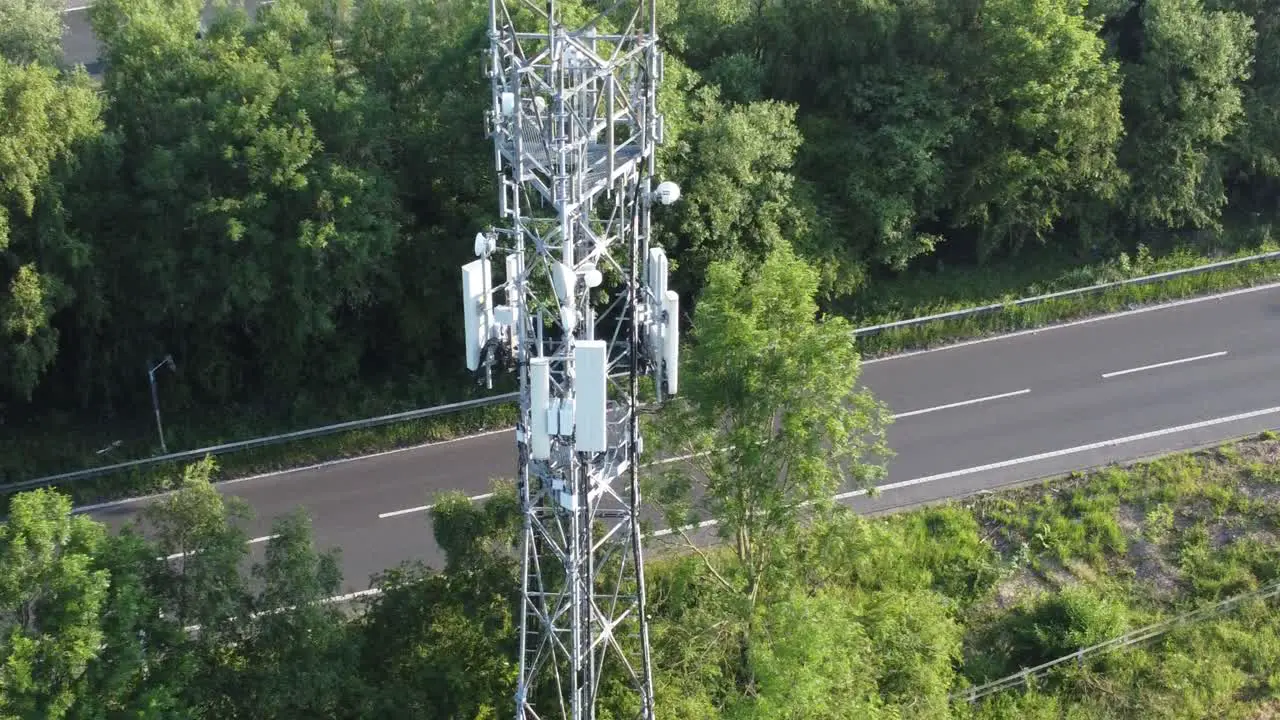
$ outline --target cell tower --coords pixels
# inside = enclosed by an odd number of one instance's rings
[[[655,0],[594,1],[562,6],[556,1],[490,0],[488,72],[493,88],[486,130],[494,142],[502,225],[476,235],[476,260],[462,267],[467,366],[490,382],[495,367],[514,367],[520,382],[518,487],[524,512],[520,668],[515,717],[593,720],[602,686],[625,704],[611,712],[652,720],[654,713],[639,516],[640,496],[637,463],[641,448],[636,410],[640,375],[652,376],[659,400],[677,391],[679,297],[667,288],[667,258],[651,241],[650,205],[675,203],[681,191],[674,182],[654,184],[655,150],[664,132],[656,101],[662,66],[657,44]],[[503,255],[504,283],[496,289],[491,273],[491,257]],[[493,304],[499,288],[504,305]]]

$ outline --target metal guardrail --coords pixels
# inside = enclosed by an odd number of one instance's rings
[[[1027,668],[1003,678],[964,690],[952,695],[951,700],[963,700],[971,703],[985,696],[1024,684],[1032,678],[1046,673],[1054,667],[1070,662],[1083,663],[1085,657],[1128,647],[1162,635],[1181,625],[1201,620],[1224,611],[1246,600],[1253,599],[1265,600],[1280,595],[1280,581],[1275,581],[1259,588],[1130,632],[1031,668]]]
[[[503,395],[414,410],[371,418],[344,422],[325,426],[130,461],[0,485],[0,492],[12,492],[70,481],[86,479],[128,469],[203,458],[207,455],[217,455],[341,432],[448,414],[454,412],[500,404],[515,400],[516,392]],[[1280,251],[1217,262],[1205,265],[1020,299],[1006,303],[993,304],[854,329],[854,337],[868,335],[885,330],[937,321],[978,315],[1042,301],[1085,294],[1123,285],[1141,284],[1233,266],[1280,258]]]
[[[85,479],[126,469],[190,460],[197,460],[209,455],[215,455],[267,446],[285,442],[314,438],[345,431],[364,429],[390,424],[449,414],[454,412],[502,404],[516,399],[519,394],[514,392],[495,396],[413,410],[370,418],[343,422],[330,425],[185,451],[149,458],[130,461],[0,485],[0,492],[12,492],[69,481]]]
[[[1150,275],[1099,284],[1082,288],[1054,292],[1000,303],[996,303],[859,328],[853,331],[855,337],[874,334],[882,331],[945,320],[971,317],[1055,299],[1085,295],[1120,286],[1145,284],[1182,276],[1193,275],[1220,269],[1280,258],[1280,251],[1237,258],[1188,268],[1162,272]]]

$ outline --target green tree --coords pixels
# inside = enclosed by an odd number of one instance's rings
[[[110,366],[136,374],[137,353],[167,348],[191,370],[183,374],[204,397],[218,399],[257,393],[269,399],[295,399],[299,385],[346,381],[355,375],[368,338],[359,316],[383,296],[401,234],[399,210],[391,181],[378,166],[379,142],[364,118],[378,108],[346,64],[336,58],[326,36],[311,26],[305,0],[289,0],[273,5],[250,27],[242,10],[223,12],[200,41],[195,36],[201,3],[105,0],[90,11],[109,64],[104,86],[112,102],[107,117],[116,136],[118,164],[110,192],[122,192],[131,200],[103,219],[102,242],[110,247],[112,263],[100,271],[110,298],[137,310],[94,330],[103,335],[97,351]]]
[[[761,621],[762,636],[768,639],[754,645],[749,656],[756,682],[753,694],[737,701],[725,717],[757,720],[797,720],[812,718],[816,720],[855,717],[872,719],[892,716],[885,712],[885,703],[876,684],[878,653],[850,598],[839,592],[813,595],[799,594],[769,606]]]
[[[1255,33],[1248,17],[1236,12],[1207,11],[1200,0],[1147,0],[1140,8],[1141,28],[1140,47],[1126,49],[1137,58],[1125,65],[1125,111],[1127,134],[1121,160],[1133,179],[1128,199],[1129,215],[1143,228],[1217,227],[1226,198],[1223,183],[1223,144],[1243,121],[1242,86],[1249,76]]]
[[[446,556],[446,572],[438,573],[412,563],[383,573],[375,583],[382,589],[361,619],[362,647],[361,669],[371,689],[364,710],[365,717],[443,718],[492,720],[506,715],[513,700],[517,678],[519,562],[512,549],[521,528],[518,500],[512,484],[504,483],[495,488],[496,496],[478,505],[459,492],[437,497],[431,512],[434,537]]]
[[[339,594],[341,574],[336,551],[317,553],[312,544],[310,520],[299,510],[277,518],[272,526],[273,538],[266,543],[265,562],[254,565],[253,576],[261,585],[254,602],[257,611],[242,632],[247,636],[241,646],[246,662],[236,676],[235,700],[239,717],[267,720],[308,717],[338,718],[352,715],[359,698],[358,676],[350,670],[358,661],[359,647],[347,630],[341,607],[324,601]]]
[[[102,644],[100,652],[84,673],[75,702],[66,717],[76,720],[106,720],[127,716],[139,720],[184,720],[192,716],[179,700],[181,689],[191,676],[184,674],[187,635],[180,625],[162,614],[163,599],[155,590],[155,581],[164,571],[164,560],[159,558],[157,548],[132,527],[126,526],[119,534],[107,538],[94,556],[94,567],[108,575],[111,580],[101,610]]]
[[[77,685],[92,660],[97,656],[103,637],[101,614],[109,583],[108,572],[94,567],[94,556],[104,540],[104,528],[85,516],[72,516],[70,498],[50,490],[42,489],[19,495],[11,502],[9,518],[0,529],[0,651],[4,661],[0,671],[0,715],[9,718],[60,720],[76,700]]]
[[[400,362],[431,378],[461,378],[458,364],[437,350],[457,341],[461,331],[461,315],[454,297],[457,268],[472,255],[460,238],[469,237],[496,215],[492,146],[485,138],[480,120],[489,102],[489,85],[478,64],[487,45],[487,5],[461,0],[367,0],[355,9],[344,51],[364,83],[385,104],[380,114],[370,118],[386,139],[390,155],[388,171],[395,180],[397,198],[409,215],[405,229],[414,239],[398,246],[394,266],[415,269],[394,277],[394,300],[371,318],[371,322],[404,341]],[[557,4],[559,10],[573,12],[571,3]],[[389,351],[383,344],[378,354]]]
[[[949,692],[961,654],[962,627],[949,614],[944,598],[933,593],[883,592],[863,593],[840,588],[814,589],[792,587],[793,594],[762,609],[760,640],[752,646],[749,657],[755,684],[751,693],[739,701],[727,717],[762,718],[950,718]]]
[[[947,154],[966,123],[955,93],[960,84],[952,75],[954,18],[932,0],[912,0],[900,3],[871,3],[860,0],[783,0],[763,5],[761,61],[766,97],[796,103],[805,144],[799,157],[799,175],[811,181],[827,220],[822,231],[831,235],[831,242],[860,258],[900,268],[913,259],[931,252],[942,239],[939,213],[945,205],[948,180]]]
[[[247,552],[245,542],[248,538],[239,523],[248,519],[250,512],[246,503],[238,498],[224,498],[209,480],[217,465],[211,456],[185,467],[179,488],[149,505],[142,511],[140,520],[154,538],[159,554],[172,561],[164,583],[163,593],[173,618],[184,626],[198,624],[212,628],[219,621],[226,621],[245,608],[239,564]]]
[[[863,487],[884,473],[877,461],[889,457],[883,434],[889,418],[884,406],[858,385],[859,361],[849,324],[841,318],[819,318],[816,304],[817,274],[782,243],[756,268],[741,262],[715,262],[709,268],[707,286],[694,314],[690,348],[685,355],[681,394],[667,409],[660,428],[667,448],[685,459],[665,475],[661,495],[673,510],[667,519],[676,526],[702,515],[718,520],[717,531],[732,544],[742,581],[725,578],[723,584],[753,607],[768,589],[777,550],[797,535],[800,519],[810,505],[823,507],[837,490],[850,484]]]
[[[1275,210],[1275,197],[1280,194],[1280,4],[1274,0],[1217,0],[1208,4],[1208,9],[1240,12],[1252,18],[1256,34],[1250,78],[1243,90],[1243,106],[1246,122],[1227,139],[1230,149],[1227,177],[1233,187],[1232,200],[1240,203],[1242,210],[1251,208],[1258,211],[1271,212]]]
[[[1105,45],[1097,33],[1102,22],[1086,18],[1081,0],[997,0],[981,4],[972,23],[963,23],[956,50],[961,99],[968,119],[962,141],[956,143],[948,163],[955,175],[949,206],[953,225],[972,229],[977,237],[979,258],[1000,250],[1017,250],[1027,241],[1045,242],[1063,220],[1087,221],[1092,204],[1105,207],[1118,200],[1125,180],[1117,165],[1117,152],[1123,133],[1118,63],[1104,57]]]
[[[793,196],[795,178],[789,173],[802,139],[794,123],[795,108],[775,101],[727,107],[715,86],[701,87],[690,102],[691,126],[683,136],[668,166],[682,182],[682,199],[671,211],[660,216],[672,240],[672,255],[681,259],[677,276],[682,287],[697,289],[710,263],[740,257],[757,263],[786,238],[802,236],[808,228]]]
[[[61,15],[63,4],[54,0],[5,0],[0,6],[0,57],[22,67],[34,62],[51,66],[56,65],[62,54],[60,44],[64,28]]]
[[[21,66],[0,58],[0,388],[27,400],[58,354],[59,334],[52,319],[73,300],[72,281],[90,260],[88,243],[68,231],[63,220],[61,190],[62,166],[74,157],[77,145],[100,131],[98,100],[83,72],[64,77],[54,68],[33,64]],[[0,13],[0,29],[6,25]]]

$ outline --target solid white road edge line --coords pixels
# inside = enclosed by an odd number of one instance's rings
[[[419,506],[381,513],[377,517],[383,519],[428,511],[435,506],[431,504]],[[641,467],[650,467],[684,460],[708,454],[708,452],[702,452],[670,457],[659,460],[644,465]],[[481,495],[471,496],[467,499],[474,501],[483,500],[493,497],[494,493],[486,493]]]
[[[228,486],[250,481],[275,477],[355,462],[374,459],[406,452],[478,439],[502,433],[513,432],[513,426],[445,440],[434,441],[406,447],[393,449],[371,454],[337,459],[314,464],[215,482],[215,487]],[[173,490],[148,495],[126,498],[72,508],[72,514],[92,512],[128,504],[152,500],[173,494]]]
[[[1032,390],[1029,388],[1023,390],[988,396],[932,407],[897,414],[893,416],[896,419],[914,416],[949,409],[956,408],[991,401],[1029,394]]]
[[[1123,437],[969,468],[879,486],[878,490],[882,492],[1008,467],[1109,447],[1195,430],[1268,415],[1280,413],[1280,406],[1268,408]],[[338,603],[358,598],[379,595],[382,591],[377,587],[324,599],[325,603]],[[838,501],[867,494],[867,490],[856,490],[835,495],[833,499]],[[682,528],[686,530],[700,529],[717,525],[717,520],[707,520]],[[673,534],[674,530],[664,529],[653,532],[654,538]]]
[[[1266,284],[1233,290],[1211,295],[1200,296],[1140,307],[1135,309],[1087,317],[1077,320],[1007,333],[998,334],[935,347],[889,355],[883,357],[861,360],[862,365],[873,364],[1003,340],[1095,323],[1102,321],[1174,308],[1208,301],[1224,299],[1240,295],[1280,288],[1280,282]]]
[[[1107,440],[958,470],[941,473],[878,486],[877,491],[883,492],[1030,463],[1086,452],[1229,423],[1280,413],[1280,406],[1276,406],[1234,415]],[[868,490],[860,489],[834,495],[833,500],[839,501],[868,494]],[[695,527],[702,528],[716,525],[718,521],[708,520],[700,523]],[[665,536],[674,533],[672,529],[655,531],[654,536]]]
[[[1030,394],[1031,388],[994,395],[906,412],[893,415],[894,420],[898,419],[991,401]],[[429,504],[399,510],[380,513],[377,518],[382,519],[429,511],[434,506]],[[665,458],[648,463],[641,467],[652,467],[710,454],[706,452],[689,454]],[[482,500],[493,496],[492,492],[468,498],[472,500]]]
[[[1106,379],[1144,371],[1172,366],[1196,361],[1226,356],[1229,351],[1218,351],[1220,352],[1211,353],[1169,361],[1133,368],[1101,374],[1102,379]]]
[[[872,364],[975,345],[1088,324],[1114,318],[1118,318],[1236,296],[1256,292],[1280,288],[1280,281],[1211,295],[1201,296],[1141,307],[1136,309],[1088,317],[1073,321],[1009,333],[1001,334],[930,348],[860,361],[862,365]],[[513,426],[442,441],[432,442],[360,456],[338,459],[301,467],[292,468],[218,482],[217,485],[227,485],[317,469],[334,465],[379,458],[388,455],[440,445],[481,438],[495,434],[514,431]],[[171,495],[170,491],[140,497],[126,498],[74,508],[72,512],[78,514]]]
[[[262,536],[247,540],[245,544],[249,545],[263,543],[279,537],[278,533],[270,535]],[[186,556],[196,554],[201,551],[198,549],[190,551],[175,553],[161,559],[168,561],[176,559]]]

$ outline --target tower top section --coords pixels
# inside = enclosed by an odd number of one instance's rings
[[[489,76],[493,84],[493,105],[487,114],[487,130],[494,140],[499,173],[507,169],[513,182],[530,185],[548,203],[572,217],[585,203],[635,177],[662,139],[663,123],[655,105],[662,64],[657,46],[656,6],[652,0],[588,3],[556,2],[535,3],[524,0],[491,0]],[[510,203],[504,201],[502,211],[507,215]]]

